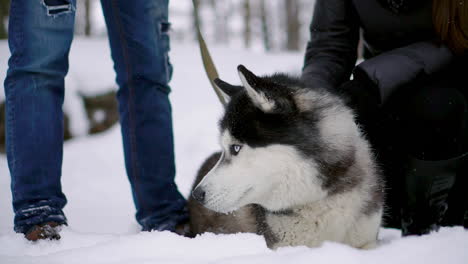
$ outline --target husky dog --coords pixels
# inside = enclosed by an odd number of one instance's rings
[[[234,86],[217,79],[215,83],[229,100],[220,123],[222,153],[214,153],[202,166],[197,176],[189,203],[192,231],[196,234],[205,232],[224,233],[251,232],[263,235],[270,248],[301,245],[316,247],[324,241],[336,241],[358,248],[371,248],[376,245],[378,232],[381,223],[383,207],[383,181],[368,143],[355,123],[352,111],[339,96],[322,89],[308,87],[298,79],[282,74],[258,77],[241,65],[238,70],[242,86]]]

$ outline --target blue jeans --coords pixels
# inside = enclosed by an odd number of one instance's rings
[[[75,0],[13,0],[11,4],[9,28],[9,44],[11,55],[5,84],[6,102],[6,131],[7,155],[11,178],[11,186],[15,216],[15,231],[23,233],[36,224],[53,221],[63,224],[67,221],[62,210],[67,201],[60,184],[63,147],[63,122],[64,78],[68,70],[68,55],[74,32]],[[101,0],[109,37],[119,89],[117,95],[118,99],[126,168],[137,212],[135,217],[145,230],[174,230],[176,224],[187,220],[185,201],[174,182],[175,171],[171,111],[171,107],[168,97],[170,90],[168,83],[173,72],[168,58],[169,46],[168,0]],[[91,60],[88,65],[94,67]]]

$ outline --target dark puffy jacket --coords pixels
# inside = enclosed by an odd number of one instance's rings
[[[432,0],[418,1],[418,7],[403,13],[395,13],[384,4],[386,0],[316,0],[313,19],[310,28],[311,39],[308,43],[306,52],[302,78],[311,85],[333,89],[349,79],[356,63],[359,38],[362,29],[365,61],[357,66],[379,87],[382,102],[398,87],[403,84],[411,81],[421,74],[430,75],[437,72],[453,62],[454,56],[446,46],[437,44],[431,18]]]

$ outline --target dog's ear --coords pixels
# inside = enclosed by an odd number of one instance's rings
[[[238,73],[241,81],[243,85],[246,90],[247,94],[255,105],[260,108],[264,113],[272,112],[276,107],[275,101],[269,98],[263,88],[263,80],[259,77],[258,77],[242,65],[238,65]]]
[[[229,99],[244,88],[241,86],[232,85],[226,82],[225,82],[218,78],[215,78],[213,81],[215,85],[221,92],[223,96],[228,103]]]
[[[265,113],[275,113],[273,114],[290,113],[298,110],[293,96],[294,92],[279,80],[283,79],[287,76],[278,74],[267,77],[258,77],[242,65],[238,65],[238,72],[242,83],[249,97],[256,106]]]

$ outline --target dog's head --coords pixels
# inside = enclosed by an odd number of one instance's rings
[[[327,190],[323,188],[324,181],[320,177],[319,167],[312,153],[318,150],[319,129],[313,124],[320,118],[311,110],[306,98],[316,96],[307,95],[301,87],[298,80],[282,75],[259,77],[240,65],[238,71],[242,86],[231,85],[218,79],[214,81],[229,102],[226,107],[224,115],[220,122],[222,156],[216,165],[204,178],[193,191],[193,197],[206,207],[217,212],[227,213],[249,204],[258,204],[272,211],[282,210],[326,197]]]

